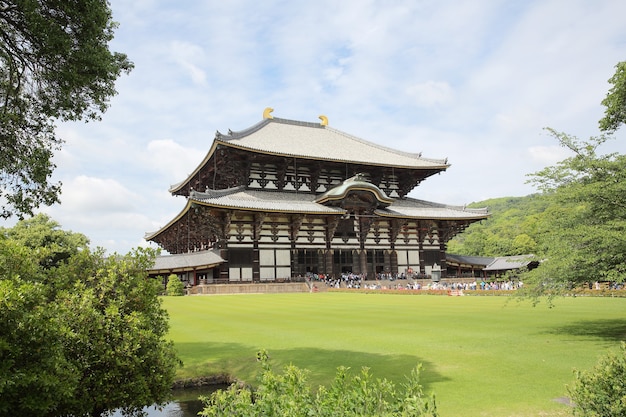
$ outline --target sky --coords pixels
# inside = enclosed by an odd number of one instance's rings
[[[52,180],[62,182],[61,204],[41,208],[65,229],[86,234],[93,247],[103,247],[110,253],[125,253],[137,246],[148,246],[143,235],[160,229],[183,209],[186,199],[168,194],[169,187],[185,179],[205,157],[217,132],[240,131],[261,121],[264,108],[274,107],[273,117],[319,123],[318,115],[327,115],[330,126],[369,141],[435,159],[447,158],[451,168],[430,178],[410,193],[411,197],[448,204],[462,205],[497,197],[524,196],[537,191],[527,182],[528,175],[570,156],[544,128],[548,127],[583,138],[598,135],[598,121],[603,115],[602,99],[606,96],[617,63],[626,60],[626,2],[622,0],[393,0],[292,1],[111,0],[113,19],[119,23],[110,50],[126,53],[136,68],[116,82],[118,93],[100,122],[57,124],[57,132],[66,142],[54,159],[57,167]],[[626,127],[600,151],[626,153]]]

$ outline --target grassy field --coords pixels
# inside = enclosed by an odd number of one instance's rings
[[[442,417],[471,416],[571,416],[571,410],[556,399],[567,396],[565,386],[573,380],[573,368],[589,369],[600,356],[626,339],[626,298],[557,298],[555,307],[550,309],[543,303],[534,308],[527,302],[508,301],[506,297],[461,297],[331,293],[308,294],[260,294],[225,296],[164,297],[164,306],[170,313],[172,338],[185,364],[178,375],[182,378],[225,372],[252,383],[259,368],[254,355],[261,348],[267,349],[276,369],[290,363],[311,371],[310,379],[313,387],[330,382],[338,366],[345,365],[355,370],[367,365],[375,376],[400,383],[417,363],[423,363],[422,382],[427,392],[435,392]]]

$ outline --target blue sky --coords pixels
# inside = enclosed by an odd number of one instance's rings
[[[264,107],[273,107],[275,117],[317,122],[320,114],[328,116],[330,126],[370,141],[433,158],[447,158],[451,165],[448,171],[429,179],[411,193],[411,197],[459,205],[494,197],[527,195],[535,191],[525,182],[527,175],[568,156],[543,129],[548,126],[583,138],[598,134],[597,123],[604,111],[600,103],[608,91],[615,64],[626,59],[626,2],[619,0],[579,1],[575,0],[507,1],[484,0],[376,1],[205,1],[111,0],[114,18],[120,25],[111,49],[126,53],[137,67],[117,82],[118,93],[101,122],[60,124],[57,131],[67,142],[54,159],[58,167],[53,178],[63,182],[62,204],[43,209],[66,229],[87,234],[93,245],[122,253],[145,243],[142,236],[163,226],[185,206],[184,198],[169,195],[168,187],[184,179],[205,156],[217,131],[242,130],[260,121]],[[605,150],[625,152],[624,128]]]

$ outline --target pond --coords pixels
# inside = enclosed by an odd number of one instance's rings
[[[144,409],[148,417],[198,417],[198,413],[203,409],[203,403],[197,399],[201,396],[208,396],[212,392],[218,389],[224,389],[228,386],[212,386],[199,388],[174,390],[173,395],[174,401],[168,403],[165,407],[160,410],[155,407],[148,407]],[[121,412],[115,412],[112,417],[122,417]]]

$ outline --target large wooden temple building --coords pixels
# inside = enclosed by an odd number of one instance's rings
[[[473,209],[430,202],[408,197],[409,193],[425,179],[449,168],[448,160],[424,158],[419,154],[403,152],[361,139],[330,127],[326,116],[320,116],[321,124],[275,118],[267,108],[260,123],[241,131],[217,132],[207,155],[187,179],[169,188],[172,194],[187,199],[183,210],[160,230],[146,235],[146,239],[157,243],[170,254],[157,260],[154,272],[192,272],[189,284],[225,282],[267,282],[314,274],[336,277],[349,272],[371,280],[380,274],[427,276],[435,271],[446,271],[446,242],[471,223],[488,217],[487,209]]]

